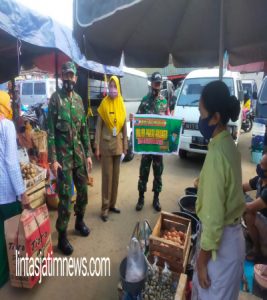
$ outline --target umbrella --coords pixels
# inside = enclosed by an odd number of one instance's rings
[[[267,0],[102,0],[100,6],[97,0],[74,0],[74,35],[83,53],[89,58],[105,64],[119,65],[123,52],[126,65],[132,67],[164,67],[168,64],[170,54],[176,67],[206,67],[220,65],[222,71],[224,54],[227,50],[230,65],[234,66],[254,62],[267,60],[267,20],[266,16],[267,6]]]

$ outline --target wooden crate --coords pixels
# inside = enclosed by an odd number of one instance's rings
[[[30,188],[26,190],[28,197],[29,201],[28,203],[30,207],[31,208],[33,209],[38,207],[45,203],[45,180],[43,180]]]
[[[174,300],[186,300],[186,293],[187,279],[187,275],[185,274],[180,274],[179,282],[177,288]]]
[[[36,169],[37,175],[33,178],[26,180],[25,178],[24,183],[27,190],[27,192],[33,188],[39,183],[45,180],[47,175],[47,170],[38,166],[34,164],[31,164],[32,167]]]
[[[166,212],[162,212],[157,222],[149,239],[149,258],[152,262],[155,255],[159,258],[159,266],[164,267],[165,260],[169,265],[171,270],[179,274],[185,272],[186,265],[187,265],[191,242],[191,220],[172,214]],[[186,234],[185,242],[183,246],[181,246],[173,242],[160,237],[162,230],[169,229],[173,226],[176,230],[181,231]]]

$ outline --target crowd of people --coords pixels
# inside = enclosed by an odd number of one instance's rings
[[[267,155],[264,155],[256,170],[258,176],[242,185],[241,156],[227,128],[229,120],[236,121],[240,113],[240,104],[236,97],[231,96],[228,87],[221,81],[213,81],[203,89],[199,104],[200,117],[199,122],[199,129],[204,138],[210,141],[207,155],[198,180],[198,195],[196,211],[201,223],[193,282],[193,299],[237,299],[243,271],[243,264],[245,257],[245,244],[241,221],[243,215],[254,247],[247,257],[254,259],[261,256],[259,234],[255,225],[258,218],[267,223]],[[74,63],[68,62],[62,66],[63,88],[52,95],[49,105],[48,120],[48,149],[52,172],[57,178],[59,202],[56,226],[58,233],[58,248],[66,255],[72,254],[73,248],[67,237],[67,228],[71,214],[72,180],[77,188],[77,198],[74,208],[76,217],[75,228],[84,238],[90,234],[90,230],[86,224],[84,218],[88,197],[87,189],[88,172],[92,167],[92,151],[90,147],[86,117],[81,97],[73,90],[77,79],[77,71]],[[108,221],[109,213],[121,213],[116,205],[118,190],[121,156],[127,152],[127,145],[126,111],[118,78],[113,76],[109,79],[108,94],[102,101],[98,109],[98,116],[95,144],[95,157],[101,161],[102,169],[102,204],[100,216],[104,223]],[[12,111],[8,94],[1,91],[0,96],[0,267],[0,287],[4,284],[8,277],[8,270],[4,231],[4,220],[20,213],[23,205],[28,202],[20,171],[16,149],[16,132],[12,120]],[[154,196],[152,204],[156,212],[161,211],[159,196],[162,189],[163,155],[142,155],[138,185],[139,196],[136,206],[137,212],[143,208],[149,174],[152,163],[154,176],[153,187]],[[136,114],[154,114],[167,115],[169,110],[167,100],[160,95],[162,77],[157,71],[151,77],[151,91],[143,98]],[[245,204],[244,192],[257,189],[256,199]]]

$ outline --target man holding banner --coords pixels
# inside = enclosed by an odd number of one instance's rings
[[[136,207],[137,212],[143,209],[144,203],[144,194],[147,188],[147,184],[149,176],[151,164],[152,162],[153,171],[154,175],[153,188],[154,195],[153,204],[154,209],[159,212],[161,211],[161,208],[159,200],[159,194],[162,189],[163,158],[162,155],[147,154],[143,154],[142,156],[140,168],[138,186],[139,194],[139,198]],[[160,95],[160,91],[162,82],[162,75],[158,72],[152,73],[151,82],[151,92],[144,97],[138,109],[137,114],[149,114],[168,115],[168,107],[167,100]]]

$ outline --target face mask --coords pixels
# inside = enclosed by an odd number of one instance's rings
[[[212,116],[210,116],[208,117],[203,119],[199,118],[199,122],[198,124],[200,132],[203,136],[205,139],[210,140],[210,139],[212,136],[216,127],[217,127],[217,123],[216,125],[209,125],[210,119],[211,121]]]
[[[266,179],[267,177],[265,174],[266,170],[262,169],[259,163],[256,168],[256,172],[258,176],[262,179]]]
[[[109,96],[113,99],[117,97],[118,96],[118,92],[117,88],[112,87],[110,88],[109,89]]]
[[[75,82],[71,80],[63,80],[63,86],[67,92],[72,92],[74,88],[75,84]]]
[[[160,91],[161,90],[152,88],[152,93],[154,97],[157,97],[159,95]]]

